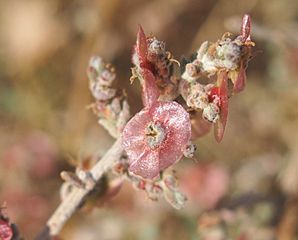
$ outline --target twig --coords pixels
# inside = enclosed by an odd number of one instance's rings
[[[76,188],[70,193],[66,197],[60,204],[56,210],[47,222],[46,226],[42,232],[34,240],[41,240],[52,239],[50,238],[59,234],[65,224],[70,218],[77,210],[84,200],[88,193],[92,191],[94,187],[90,188]],[[105,172],[109,170],[116,161],[120,158],[122,154],[121,139],[119,138],[94,167],[90,170],[90,175],[94,180],[96,182],[102,177]]]

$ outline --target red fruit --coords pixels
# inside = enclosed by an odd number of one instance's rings
[[[156,102],[149,108],[145,108],[138,113],[128,122],[123,131],[122,138],[122,145],[129,158],[129,170],[135,174],[143,177],[151,179],[158,176],[159,172],[169,167],[182,158],[185,149],[191,137],[191,125],[189,115],[181,105],[175,102]]]

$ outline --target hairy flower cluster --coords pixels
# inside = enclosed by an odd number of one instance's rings
[[[89,83],[89,87],[92,94],[96,101],[92,106],[94,112],[99,118],[99,124],[106,128],[113,137],[117,138],[120,134],[129,118],[130,117],[129,106],[122,92],[117,91],[117,90],[111,86],[116,78],[116,74],[114,69],[110,64],[105,64],[101,58],[96,56],[96,57],[91,58],[89,65],[88,71]]]
[[[212,43],[205,41],[198,50],[195,59],[191,62],[186,64],[184,73],[182,75],[183,81],[181,81],[180,91],[186,102],[187,106],[196,111],[202,111],[202,117],[215,125],[215,137],[217,141],[221,141],[224,133],[228,112],[228,99],[230,94],[228,88],[228,80],[230,79],[234,87],[233,88],[232,94],[237,93],[243,90],[245,86],[246,78],[245,70],[251,54],[251,47],[255,45],[250,39],[250,17],[245,14],[242,25],[241,34],[232,40],[229,33],[224,34],[222,38],[216,42]],[[200,83],[201,79],[208,79],[207,86]],[[212,79],[216,76],[216,82]]]
[[[173,75],[173,71],[174,67],[173,63],[176,61],[171,58],[171,52],[166,51],[164,42],[159,40],[154,37],[146,37],[142,28],[140,27],[137,38],[137,43],[134,48],[134,52],[132,57],[132,61],[135,66],[132,70],[133,74],[132,78],[134,79],[135,77],[140,79],[141,83],[144,83],[143,79],[147,77],[142,73],[147,70],[151,72],[154,76],[155,80],[154,81],[157,88],[158,96],[160,100],[172,100],[177,97],[178,82],[178,78]]]
[[[90,81],[89,82],[89,87],[92,94],[95,99],[100,101],[104,101],[109,100],[114,97],[115,97],[116,93],[116,89],[112,88],[112,84],[116,78],[115,70],[109,65],[105,64],[101,58],[96,56],[92,57],[89,63],[88,76]]]
[[[255,44],[250,40],[251,22],[249,15],[244,15],[241,30],[241,34],[237,37],[233,39],[229,38],[230,33],[223,34],[223,38],[214,43],[206,41],[201,45],[197,52],[196,59],[192,62],[187,64],[182,77],[189,82],[197,81],[201,76],[206,76],[209,78],[223,71],[227,73],[228,77],[234,83],[234,92],[236,93],[243,90],[245,86],[245,71],[251,52],[251,48]]]

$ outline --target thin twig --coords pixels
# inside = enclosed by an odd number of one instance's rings
[[[57,236],[60,232],[65,224],[70,218],[77,210],[83,201],[87,194],[93,190],[93,188],[75,188],[60,204],[56,210],[47,222],[46,226],[42,232],[34,240],[42,240],[51,239],[52,236]],[[119,138],[94,167],[90,171],[91,176],[96,182],[102,177],[104,173],[110,169],[117,160],[121,157],[122,153],[121,140]]]

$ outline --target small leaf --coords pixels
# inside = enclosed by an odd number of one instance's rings
[[[250,35],[251,31],[251,20],[250,15],[246,14],[243,17],[242,21],[241,30],[241,34],[242,40],[243,42],[250,41],[251,37]]]
[[[142,95],[143,104],[145,107],[149,107],[155,102],[156,102],[160,94],[159,90],[155,82],[155,78],[153,74],[150,70],[144,68],[140,71],[142,71],[141,75],[142,75],[144,82],[143,80]]]
[[[243,61],[241,61],[240,66],[240,67],[237,78],[234,84],[233,92],[236,93],[238,93],[244,90],[246,83],[246,74],[244,66]]]
[[[224,133],[227,120],[228,112],[228,80],[227,73],[222,71],[218,75],[218,79],[217,79],[219,87],[220,105],[220,116],[218,121],[216,122],[214,132],[215,137],[217,142],[219,142],[222,140]]]
[[[137,36],[136,49],[136,53],[139,59],[140,65],[141,67],[145,65],[146,65],[147,61],[147,55],[148,51],[147,46],[147,39],[145,34],[141,26],[140,25],[138,31]]]

